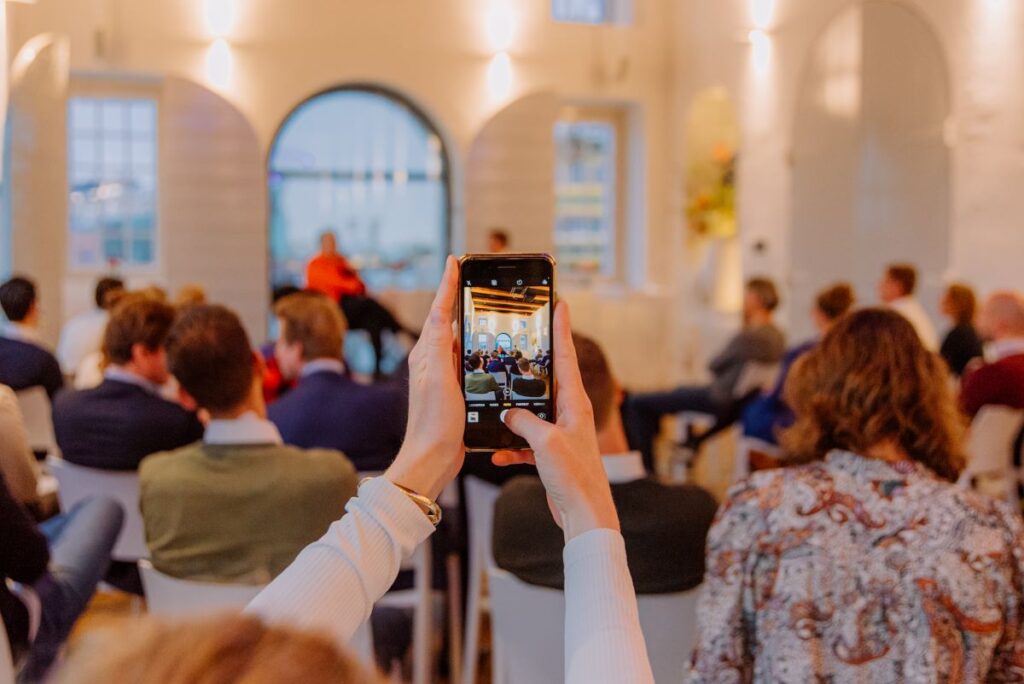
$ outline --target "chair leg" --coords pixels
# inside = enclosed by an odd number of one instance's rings
[[[449,663],[449,678],[452,683],[461,682],[462,650],[462,606],[461,583],[461,563],[458,554],[449,554],[447,558],[448,588]]]
[[[432,576],[430,542],[429,537],[423,544],[417,564],[415,582],[418,599],[414,617],[413,634],[413,684],[427,684],[431,681],[432,657],[431,623],[432,619]]]
[[[463,684],[475,684],[478,665],[482,606],[482,571],[475,545],[470,544],[469,577],[465,638],[462,645],[463,649],[463,656],[462,679]]]

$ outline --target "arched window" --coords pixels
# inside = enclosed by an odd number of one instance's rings
[[[501,348],[507,352],[511,351],[512,347],[512,340],[511,336],[507,333],[502,333],[497,336],[495,342],[496,346]]]
[[[318,235],[325,230],[335,231],[340,251],[348,257],[371,289],[432,289],[437,285],[449,243],[449,184],[447,156],[439,133],[418,110],[392,93],[365,87],[345,87],[314,96],[292,111],[279,130],[269,154],[270,242],[272,285],[303,285],[305,264],[318,248]]]

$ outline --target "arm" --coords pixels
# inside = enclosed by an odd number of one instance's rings
[[[32,503],[37,501],[38,476],[36,462],[29,443],[23,420],[14,392],[7,387],[0,385],[0,434],[3,438],[0,442],[0,474],[5,479],[10,492],[15,499],[22,503]]]
[[[972,419],[986,403],[990,403],[992,397],[1002,395],[1000,374],[991,372],[993,366],[983,366],[967,373],[963,378],[961,387],[960,400],[961,410]]]
[[[754,608],[747,581],[754,558],[752,554],[763,526],[764,511],[758,506],[756,499],[757,487],[748,480],[732,487],[708,535],[706,571],[698,608],[698,637],[688,682],[751,682],[754,666],[751,640],[751,618]]]
[[[25,584],[32,584],[41,577],[46,570],[49,559],[49,551],[47,541],[37,528],[33,520],[20,504],[14,499],[0,477],[0,539],[4,540],[0,547],[0,576]]]
[[[260,616],[267,621],[330,634],[339,643],[346,643],[369,615],[372,606],[390,587],[399,571],[401,562],[435,530],[419,507],[395,486],[383,478],[375,478],[362,486],[357,497],[350,500],[346,507],[346,515],[332,525],[323,537],[303,550],[292,564],[252,601],[245,611]]]
[[[744,332],[741,331],[731,339],[724,349],[709,362],[708,368],[715,375],[719,375],[733,366],[746,360],[747,354],[745,349],[746,343]]]
[[[565,683],[570,684],[597,682],[653,682],[631,577],[627,566],[624,540],[618,532],[607,529],[595,529],[576,537],[567,544],[564,551],[566,613],[565,624]]]
[[[63,387],[64,379],[60,366],[56,358],[48,354],[43,371],[42,385],[45,389],[51,401]]]

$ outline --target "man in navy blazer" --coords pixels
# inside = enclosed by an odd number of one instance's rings
[[[395,385],[357,383],[347,372],[341,360],[346,325],[337,306],[324,296],[304,291],[284,298],[274,306],[281,330],[275,348],[275,356],[284,378],[298,378],[297,386],[268,407],[268,417],[277,427],[285,443],[304,448],[328,448],[342,451],[361,472],[384,470],[396,456],[404,437],[406,418],[406,399]]]
[[[37,331],[39,314],[36,289],[33,282],[23,277],[14,277],[0,285],[0,305],[8,321],[0,326],[0,383],[18,391],[37,386],[43,387],[52,400],[63,384],[63,377],[59,364],[53,354],[42,346]]]
[[[53,408],[53,419],[56,438],[64,459],[81,466],[111,470],[136,470],[144,457],[154,453],[178,448],[200,440],[203,434],[203,427],[194,413],[160,396],[160,387],[169,380],[165,344],[168,333],[175,318],[175,311],[171,306],[139,294],[129,294],[114,307],[104,335],[103,350],[108,362],[101,385],[88,390],[64,392],[58,396]]]

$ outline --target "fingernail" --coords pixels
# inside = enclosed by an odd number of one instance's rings
[[[509,411],[510,410],[506,409],[499,414],[499,418],[502,423],[506,423],[506,418]]]

